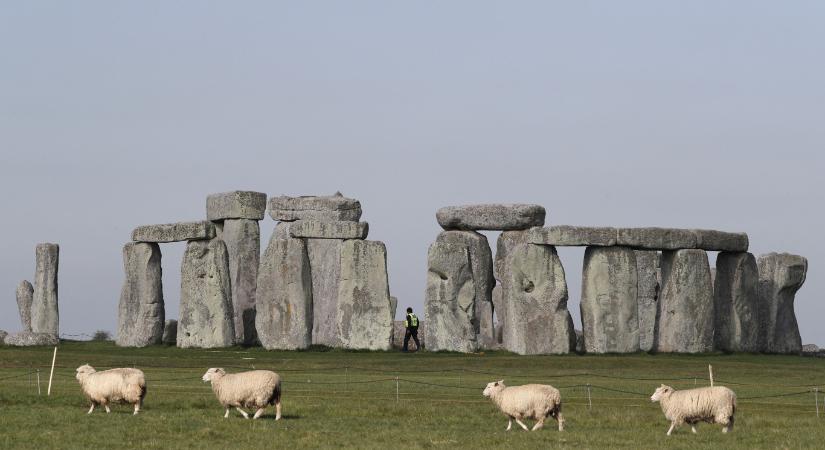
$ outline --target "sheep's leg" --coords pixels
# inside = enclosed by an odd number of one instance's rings
[[[276,411],[276,416],[275,420],[279,420],[282,418],[281,409],[281,404],[280,400],[278,400],[275,405]]]
[[[253,417],[253,419],[257,419],[261,416],[263,415],[265,408],[261,407],[262,408],[258,408]]]
[[[691,426],[691,430],[693,434],[697,434],[696,426],[692,424]]]
[[[531,430],[531,431],[535,431],[543,427],[544,422],[544,418],[540,418],[534,425]]]
[[[564,431],[564,419],[562,414],[559,410],[556,415],[556,419],[558,422],[558,430],[560,431]]]
[[[140,411],[140,406],[141,402],[136,402],[134,406],[134,410],[133,415],[137,415]]]
[[[94,410],[95,406],[96,406],[94,402],[92,402],[91,405],[90,409],[88,410],[87,414],[91,414]]]
[[[510,431],[512,426],[512,421],[513,423],[512,417],[508,416],[508,427],[507,425],[506,431]]]
[[[230,413],[230,409],[231,408],[227,407],[225,413],[224,418],[228,418]]]
[[[109,414],[111,412],[109,407],[108,404],[104,404],[105,409],[107,414]]]
[[[243,416],[245,419],[249,419],[249,417],[248,413],[244,411],[244,410],[239,407],[236,407],[236,410],[240,412]]]
[[[529,431],[528,427],[518,418],[515,418],[516,423],[522,427],[525,431]]]
[[[676,421],[672,422],[670,427],[668,431],[667,430],[667,435],[669,436],[671,435],[673,430],[674,430],[676,426]]]

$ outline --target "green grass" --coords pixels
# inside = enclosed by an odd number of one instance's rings
[[[123,349],[106,342],[64,342],[59,349],[51,397],[45,395],[52,349],[0,347],[0,448],[306,448],[329,447],[352,448],[686,448],[822,448],[825,444],[825,407],[822,420],[817,418],[812,386],[825,386],[825,359],[750,355],[657,355],[521,357],[502,352],[468,355],[442,353],[352,352],[338,351],[270,352],[259,349],[186,350],[169,347]],[[647,399],[661,382],[678,388],[706,385],[707,365],[712,363],[718,384],[733,388],[739,397],[735,431],[723,436],[719,426],[699,425],[699,435],[692,435],[688,427],[681,427],[673,437],[664,436],[669,425],[658,406]],[[234,410],[230,419],[223,419],[223,410],[201,377],[208,367],[224,367],[229,372],[261,367],[278,371],[284,380],[283,420],[275,422],[273,408],[258,421],[244,420]],[[503,378],[507,384],[546,383],[561,388],[567,430],[559,434],[552,420],[540,432],[504,431],[507,420],[480,392],[487,382]],[[130,406],[115,406],[109,416],[99,410],[87,417],[88,406],[74,377],[74,369],[85,362],[101,369],[129,366],[145,370],[149,389],[143,412],[133,418]],[[40,368],[42,395],[38,395],[31,370]],[[592,408],[588,408],[587,384],[591,385]],[[396,376],[400,379],[396,398]]]

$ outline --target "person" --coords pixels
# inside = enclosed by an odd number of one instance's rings
[[[404,321],[404,325],[406,329],[402,352],[408,352],[408,344],[411,337],[412,337],[416,345],[416,351],[420,350],[421,346],[418,337],[418,332],[419,320],[413,312],[413,308],[409,307],[407,309],[407,314]]]

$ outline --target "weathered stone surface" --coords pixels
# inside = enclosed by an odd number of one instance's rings
[[[291,238],[290,231],[291,225],[296,222],[277,222],[272,239],[278,239],[285,240]]]
[[[129,242],[123,247],[123,262],[125,275],[118,307],[118,329],[116,339],[116,345],[126,347],[142,347],[161,343],[164,330],[165,311],[162,284],[161,253],[158,243],[149,243]]]
[[[342,347],[352,349],[387,350],[391,348],[393,316],[392,318],[386,259],[386,248],[383,242],[375,241],[349,240],[342,243],[341,256],[341,275],[339,285],[337,326]]]
[[[269,214],[274,220],[283,221],[309,220],[332,221],[359,221],[362,212],[360,202],[356,200],[338,194],[330,196],[307,196],[295,197],[283,196],[269,198]]]
[[[807,273],[808,264],[807,259],[801,256],[784,253],[772,253],[760,255],[757,262],[759,275],[758,295],[760,307],[760,331],[763,337],[761,345],[762,351],[770,353],[800,353],[802,344],[794,309],[795,294],[805,282]]]
[[[3,345],[5,339],[8,334],[9,333],[4,330],[0,330],[0,345]]]
[[[394,296],[390,296],[390,309],[393,319],[395,319],[397,314],[398,299]]]
[[[428,249],[428,269],[425,302],[426,342],[429,351],[452,351],[468,353],[475,352],[478,346],[474,322],[476,316],[475,307],[476,290],[474,285],[470,260],[470,252],[467,245],[458,243],[434,242]]]
[[[18,285],[16,292],[16,298],[19,314],[24,331],[31,331],[31,309],[33,301],[33,294],[34,289],[31,283],[26,280],[22,280]]]
[[[581,307],[584,346],[587,353],[631,353],[640,349],[638,310],[638,285],[637,264],[634,251],[626,247],[588,247],[585,252],[583,268]]]
[[[587,227],[563,225],[531,229],[527,236],[527,243],[560,246],[612,246],[616,245],[617,232],[616,228],[606,227]]]
[[[258,276],[256,325],[259,339],[265,349],[291,350],[308,348],[312,342],[312,322],[313,308],[310,264],[305,243],[299,239],[277,239],[273,235],[262,258]]]
[[[339,221],[300,220],[291,224],[289,228],[290,237],[301,238],[332,239],[366,239],[368,233],[369,227],[367,222]]]
[[[495,321],[495,342],[500,345],[503,343],[503,326],[505,322],[505,309],[503,303],[502,291],[500,283],[493,288],[492,295],[492,299]]]
[[[255,301],[260,252],[260,231],[259,224],[256,220],[244,219],[226,219],[223,224],[221,239],[225,242],[229,261],[229,270],[231,282],[234,319],[235,342],[247,346],[255,345],[257,341],[257,334],[255,330]]]
[[[492,302],[492,291],[495,284],[495,279],[493,273],[493,264],[492,253],[486,237],[479,233],[472,231],[443,231],[437,236],[436,241],[441,242],[465,244],[468,248],[475,291],[475,316],[473,324],[476,329],[478,345],[482,348],[490,348],[494,343],[493,307]]]
[[[815,344],[806,344],[802,345],[802,353],[805,354],[812,354],[819,353],[821,349]]]
[[[165,322],[163,331],[162,342],[163,344],[172,345],[176,345],[177,339],[177,332],[178,324],[177,320],[171,319],[167,319]]]
[[[36,268],[31,311],[31,329],[33,333],[47,333],[57,336],[59,332],[58,283],[59,245],[51,243],[42,243],[36,245]]]
[[[150,225],[140,226],[134,229],[132,233],[132,240],[136,242],[158,242],[156,243],[183,241],[200,240],[206,240],[214,238],[216,235],[215,225],[211,222],[207,221],[199,221],[197,222],[183,222],[167,224]]]
[[[747,233],[735,233],[712,230],[705,230],[697,229],[692,231],[697,235],[697,244],[696,248],[708,251],[745,252],[747,252],[749,245],[749,239]]]
[[[42,333],[22,331],[22,332],[7,335],[3,341],[5,345],[12,346],[26,347],[29,346],[54,346],[59,345],[59,339],[54,333]]]
[[[564,354],[574,350],[576,342],[572,319],[567,308],[568,293],[564,271],[554,247],[529,244],[518,244],[508,257],[509,272],[502,285],[502,293],[504,302],[505,318],[503,345],[507,350],[520,354]]]
[[[337,322],[339,307],[339,286],[341,274],[341,255],[343,240],[325,239],[305,239],[306,243],[311,276],[312,294],[312,344],[333,347],[339,347],[340,343]]]
[[[706,251],[692,249],[663,252],[661,263],[661,289],[658,310],[655,349],[659,352],[699,353],[711,351],[713,347],[714,321],[713,291],[710,279],[710,270]]]
[[[436,216],[439,225],[446,230],[520,230],[544,224],[546,212],[542,206],[529,204],[479,204],[475,205],[455,206],[444,207],[438,210]]]
[[[267,197],[265,193],[249,191],[233,191],[229,192],[212,194],[207,197],[207,219],[211,221],[216,221],[228,219],[239,219],[262,220],[264,217],[267,204]]]
[[[526,242],[527,235],[531,230],[518,230],[514,231],[505,231],[500,234],[497,240],[497,246],[494,264],[494,277],[501,282],[507,272],[507,258],[512,249],[517,245]]]
[[[716,277],[714,286],[715,330],[714,334],[715,348],[722,351],[753,352],[759,351],[759,345],[758,288],[759,278],[756,260],[752,254],[743,252],[722,252],[717,256],[716,267]]]
[[[575,329],[576,341],[576,345],[575,349],[576,353],[582,354],[585,352],[584,335],[582,331],[582,330]]]
[[[182,260],[181,273],[180,316],[178,325],[177,346],[184,348],[194,347],[201,348],[215,348],[232,346],[235,341],[232,295],[228,256],[225,243],[221,239],[189,241]]]
[[[631,247],[639,249],[662,250],[695,249],[697,245],[697,236],[692,230],[665,228],[650,227],[646,228],[617,228],[616,245]]]
[[[653,350],[654,336],[658,306],[659,288],[659,268],[660,256],[657,251],[640,251],[635,251],[637,270],[637,300],[639,328],[639,342],[640,350],[647,352]]]

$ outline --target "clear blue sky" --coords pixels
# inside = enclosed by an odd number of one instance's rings
[[[43,241],[59,242],[61,330],[68,333],[114,330],[122,275],[121,249],[136,225],[204,218],[207,194],[243,188],[279,195],[343,193],[361,200],[372,238],[388,244],[391,290],[402,306],[422,307],[428,247],[439,231],[434,215],[439,206],[483,202],[532,202],[546,206],[549,224],[700,227],[749,232],[752,252],[787,251],[809,257],[810,273],[795,302],[804,341],[825,345],[823,288],[825,121],[825,3],[812,1],[576,2],[302,2],[108,1],[0,2],[0,184],[3,219],[0,254],[0,329],[20,329],[14,297],[16,283],[33,277],[35,244]],[[167,316],[177,317],[182,244],[163,246]],[[570,309],[577,319],[583,249],[560,249],[571,292]],[[261,224],[264,243],[275,223],[268,218]]]

